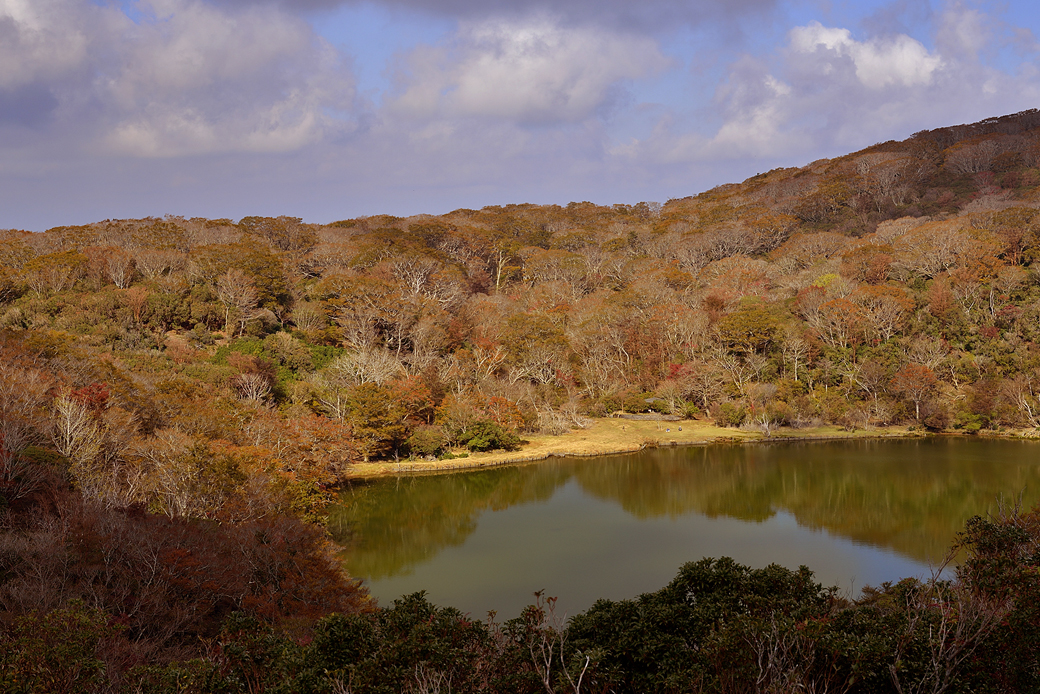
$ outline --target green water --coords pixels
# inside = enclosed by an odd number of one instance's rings
[[[358,485],[344,492],[329,521],[351,575],[362,578],[382,604],[404,594],[425,589],[432,601],[481,616],[494,609],[503,617],[515,617],[537,589],[559,598],[559,606],[570,614],[587,608],[598,598],[626,598],[664,586],[683,562],[724,554],[750,566],[808,564],[820,581],[854,595],[865,585],[925,574],[942,559],[967,517],[997,510],[998,498],[1030,506],[1040,500],[1040,447],[1039,443],[965,438],[790,443],[658,449],[630,455],[572,460],[554,460],[522,466],[447,475],[403,477]]]

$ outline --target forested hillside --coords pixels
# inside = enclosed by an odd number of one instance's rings
[[[330,611],[369,611],[364,592],[334,569],[320,528],[330,493],[357,461],[518,447],[525,432],[561,433],[618,410],[655,410],[767,430],[827,423],[861,429],[895,423],[963,432],[1040,427],[1040,111],[1030,111],[970,125],[942,128],[800,168],[774,170],[688,198],[633,205],[513,205],[405,218],[377,216],[317,225],[290,218],[108,220],[36,233],[0,230],[0,512],[5,526],[0,553],[0,606],[7,621],[26,613],[120,619],[125,665],[190,655],[236,609],[291,633]]]

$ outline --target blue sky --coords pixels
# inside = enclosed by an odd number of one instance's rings
[[[1040,10],[1027,0],[903,0],[895,2],[796,0],[382,0],[0,0],[0,227],[40,230],[56,225],[163,214],[214,217],[287,214],[318,222],[382,213],[402,216],[505,203],[633,202],[681,197],[779,166],[796,166],[922,130],[1040,107]]]

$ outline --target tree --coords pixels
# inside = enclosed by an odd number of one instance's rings
[[[751,405],[749,415],[752,420],[759,424],[767,437],[771,436],[771,428],[777,420],[777,415],[774,406],[777,389],[777,385],[770,383],[754,383],[748,389],[748,399]]]
[[[865,190],[873,200],[876,211],[882,214],[886,201],[886,197],[891,205],[903,205],[910,190],[908,184],[904,179],[908,158],[889,155],[880,154],[861,158],[857,164],[857,170],[861,177]]]
[[[18,366],[10,354],[3,354],[0,360],[0,437],[2,441],[0,449],[16,454],[31,445],[42,444],[47,437],[49,415],[46,408],[50,399],[48,392],[54,385],[52,379],[43,370]]]
[[[87,264],[87,257],[82,253],[76,250],[68,250],[59,252],[36,256],[22,265],[22,278],[35,292],[42,293],[47,290],[59,292],[69,288],[80,278]]]
[[[818,312],[810,323],[818,332],[822,340],[830,347],[844,349],[861,336],[863,312],[857,305],[848,299],[838,297],[825,302],[820,305]]]
[[[505,350],[509,357],[511,381],[528,380],[544,384],[555,381],[557,371],[564,362],[567,348],[567,342],[562,328],[549,315],[522,313],[509,317],[502,341]]]
[[[1029,425],[1034,428],[1040,428],[1040,386],[1035,373],[1018,373],[1012,378],[1003,381],[1001,392],[1005,398],[1010,401]]]
[[[232,314],[236,319],[239,325],[237,332],[243,332],[247,323],[257,318],[256,308],[258,299],[257,292],[253,282],[243,271],[236,268],[232,268],[219,277],[216,284],[216,289],[218,298],[225,308],[225,332],[231,337],[234,333],[232,329]]]
[[[19,291],[16,275],[14,271],[4,266],[0,265],[0,305],[4,304],[18,295]]]
[[[265,244],[240,242],[231,244],[212,244],[194,248],[189,258],[188,274],[199,281],[215,285],[220,277],[232,269],[240,270],[253,282],[257,305],[280,315],[292,301],[281,256],[275,253]]]
[[[875,414],[880,410],[879,397],[885,386],[891,381],[890,370],[873,358],[854,365],[850,371],[849,376],[853,383],[873,400],[873,407]]]
[[[765,673],[766,658],[758,659],[754,647],[761,630],[754,628],[778,623],[793,631],[800,628],[808,638],[816,621],[828,618],[834,596],[817,584],[806,566],[794,572],[776,565],[754,570],[726,558],[708,559],[685,564],[667,587],[631,600],[599,600],[592,608],[570,620],[566,635],[574,652],[596,654],[603,658],[604,669],[589,674],[600,679],[604,691],[699,691],[707,680],[718,684],[719,691],[757,691],[749,686]],[[839,691],[846,674],[827,667],[811,668],[807,662],[803,675],[808,684],[784,689],[763,687],[760,691]]]
[[[779,329],[778,323],[774,313],[760,303],[747,301],[737,310],[724,316],[716,325],[720,340],[733,350],[747,354],[765,351],[770,347]]]
[[[810,267],[828,258],[845,246],[848,241],[847,237],[834,232],[797,233],[774,251],[771,255],[784,270],[798,270]]]
[[[913,402],[915,407],[915,418],[920,421],[921,411],[921,403],[927,399],[936,388],[937,380],[932,369],[924,365],[911,363],[904,366],[893,376],[890,382],[891,390]]]
[[[717,349],[713,352],[711,364],[714,370],[725,374],[733,385],[736,392],[741,396],[745,396],[747,387],[754,379],[754,371],[747,360],[724,349]]]
[[[588,268],[582,257],[576,253],[555,249],[525,248],[520,253],[525,258],[524,267],[524,279],[534,283],[560,282],[566,287],[570,300],[577,300],[584,294],[587,288],[585,280]]]
[[[306,252],[317,243],[317,235],[311,227],[302,223],[302,219],[294,217],[281,216],[276,218],[266,217],[248,216],[242,218],[238,225],[244,232],[263,238],[278,250],[296,253]]]
[[[805,222],[812,224],[822,224],[834,221],[841,211],[847,208],[852,203],[853,197],[852,192],[847,183],[839,179],[823,182],[818,185],[817,189],[811,193],[803,197],[793,210],[795,216]]]
[[[296,329],[309,334],[315,334],[324,329],[328,324],[328,318],[320,304],[313,302],[300,302],[294,305],[289,320]]]
[[[262,358],[232,353],[228,358],[228,364],[239,370],[238,374],[231,379],[231,384],[243,399],[257,403],[261,403],[271,394],[276,378],[275,366],[269,361]]]
[[[711,402],[719,400],[722,389],[726,382],[725,372],[713,360],[703,361],[698,360],[687,364],[683,368],[684,380],[688,381],[690,393],[699,401],[701,409],[705,411],[709,411]]]
[[[520,437],[507,430],[499,424],[490,420],[480,420],[467,427],[457,438],[458,443],[467,447],[472,451],[487,451],[499,449],[510,450],[517,450],[520,446]]]
[[[133,256],[125,250],[118,248],[113,248],[108,254],[106,260],[106,269],[108,276],[118,289],[125,289],[129,287],[132,281],[134,275],[135,267]]]
[[[317,378],[330,385],[337,384],[339,388],[345,385],[359,385],[367,383],[384,384],[403,375],[406,370],[388,349],[372,348],[348,352],[337,358],[318,374]]]
[[[894,250],[891,246],[883,244],[864,244],[842,254],[841,272],[846,277],[871,284],[879,284],[887,280],[892,262]]]
[[[366,463],[372,458],[383,455],[398,447],[407,436],[407,429],[403,421],[405,414],[396,401],[392,399],[392,393],[388,388],[372,383],[364,383],[350,389],[345,396],[345,421],[349,423],[357,444],[359,453]]]
[[[969,238],[953,221],[929,222],[916,227],[899,238],[895,245],[898,259],[892,265],[927,278],[932,278],[955,267],[970,248]]]
[[[72,462],[71,471],[78,484],[87,498],[101,498],[104,494],[103,488],[107,481],[96,467],[95,462],[101,449],[102,439],[102,432],[94,412],[83,400],[74,396],[70,390],[64,390],[54,399],[53,406],[56,414],[53,440],[56,450]]]
[[[0,681],[9,692],[62,692],[66,694],[87,694],[104,690],[109,679],[103,654],[123,629],[112,621],[109,616],[99,609],[87,609],[81,601],[77,600],[62,608],[42,614],[27,614],[0,628]]]
[[[325,276],[314,288],[314,294],[325,302],[337,323],[342,327],[345,342],[357,349],[369,349],[387,340],[381,338],[395,312],[399,311],[401,295],[396,284],[384,278],[361,276],[338,272]]]
[[[861,310],[864,319],[878,340],[883,342],[889,340],[902,328],[905,318],[914,307],[914,302],[901,288],[892,286],[868,286],[859,287],[851,298]]]
[[[388,262],[391,272],[413,297],[431,294],[431,280],[442,267],[441,263],[434,257],[425,254],[409,253],[401,253]]]
[[[795,381],[799,380],[798,373],[799,365],[805,362],[811,351],[808,341],[795,330],[789,328],[785,334],[780,346],[784,361],[785,375],[786,373],[786,366],[789,362],[793,367],[793,377]]]
[[[281,466],[297,478],[313,482],[318,485],[335,485],[346,479],[351,465],[358,459],[358,452],[350,427],[346,422],[313,415],[293,418],[287,422],[289,435],[287,449],[280,454]]]
[[[432,390],[429,379],[416,376],[406,376],[397,379],[388,384],[392,398],[402,409],[408,425],[423,424],[431,424],[435,415],[435,410],[439,399]]]
[[[1001,211],[993,216],[994,232],[1000,240],[1003,247],[1000,255],[1009,263],[1014,266],[1019,265],[1025,258],[1028,249],[1035,245],[1037,238],[1037,231],[1035,223],[1037,211],[1031,208],[1016,207]]]
[[[982,136],[969,140],[960,142],[946,150],[944,166],[956,174],[965,175],[978,173],[989,169],[993,160],[1001,151],[998,142],[990,136]]]
[[[172,272],[173,270],[182,267],[184,260],[183,254],[175,250],[164,248],[142,247],[135,249],[132,253],[132,257],[137,270],[146,278],[153,279]]]

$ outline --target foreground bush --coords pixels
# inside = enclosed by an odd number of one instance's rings
[[[893,692],[1032,692],[1040,690],[1037,658],[1040,594],[1040,523],[1035,511],[992,519],[973,518],[958,541],[966,556],[952,579],[907,580],[868,589],[855,601],[817,584],[807,567],[794,571],[774,565],[755,570],[728,559],[705,559],[684,565],[669,586],[631,600],[602,601],[565,623],[554,611],[554,599],[540,596],[517,618],[504,623],[476,621],[454,609],[434,606],[421,593],[405,597],[380,610],[327,615],[306,632],[288,632],[255,615],[235,612],[192,661],[137,666],[118,679],[106,668],[128,633],[114,620],[80,606],[47,614],[41,630],[29,630],[24,619],[3,632],[4,691],[65,691],[72,671],[93,691],[273,693],[495,692],[523,694],[566,692]],[[52,624],[71,631],[74,637],[58,643]]]
[[[149,514],[138,508],[114,510],[87,503],[56,476],[42,476],[23,496],[10,495],[0,550],[0,692],[292,693],[487,692],[519,694],[592,691],[635,692],[984,692],[1040,692],[1040,509],[970,519],[952,549],[963,554],[960,567],[929,580],[908,579],[867,589],[854,601],[818,584],[809,568],[747,567],[726,558],[688,562],[665,588],[630,600],[602,601],[566,622],[555,613],[555,599],[540,596],[513,621],[476,620],[452,608],[433,606],[420,592],[376,609],[361,588],[342,574],[319,529],[293,518],[272,515],[229,524]]]

